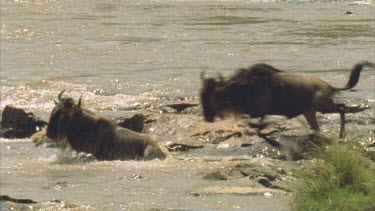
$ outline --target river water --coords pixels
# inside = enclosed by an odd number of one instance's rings
[[[1,96],[0,111],[9,104],[32,111],[38,116],[47,119],[54,105],[53,101],[61,90],[67,89],[67,95],[77,98],[83,96],[84,106],[92,111],[119,115],[126,112],[149,110],[165,103],[180,100],[197,100],[200,86],[199,74],[205,68],[208,75],[231,74],[236,68],[248,66],[260,62],[266,62],[278,68],[300,74],[319,77],[336,86],[342,86],[347,82],[349,71],[355,63],[364,60],[375,61],[374,1],[302,1],[182,0],[135,0],[127,1],[111,0],[107,1],[93,0],[1,0]],[[61,158],[57,149],[36,147],[27,139],[10,140],[1,138],[1,193],[20,198],[30,198],[42,203],[38,208],[53,210],[65,209],[47,201],[55,198],[78,204],[80,209],[117,210],[177,209],[188,210],[289,210],[288,200],[276,197],[272,198],[225,195],[202,197],[197,197],[187,194],[191,189],[202,185],[202,171],[223,165],[219,162],[209,163],[197,161],[180,160],[137,162],[133,161],[93,162],[80,161],[72,163]],[[337,100],[356,104],[361,103],[373,107],[357,117],[372,124],[352,128],[358,136],[374,140],[374,71],[364,70],[355,92],[343,92]],[[162,145],[166,143],[154,135],[155,139]]]

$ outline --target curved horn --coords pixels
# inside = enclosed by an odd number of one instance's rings
[[[62,94],[66,91],[66,89],[61,92],[60,93],[58,96],[58,100],[61,101],[63,99],[61,98]]]
[[[81,108],[82,102],[82,95],[79,99],[77,106],[80,108]]]
[[[202,80],[206,79],[204,78],[205,70],[202,70],[201,74],[200,75],[200,79]]]
[[[218,77],[221,83],[222,82],[224,81],[224,78],[222,74],[220,73],[218,73]]]

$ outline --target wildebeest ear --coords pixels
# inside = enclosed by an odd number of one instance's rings
[[[82,102],[82,95],[79,99],[77,106],[80,108],[81,108]]]
[[[58,103],[58,102],[54,100],[55,105],[59,104]]]

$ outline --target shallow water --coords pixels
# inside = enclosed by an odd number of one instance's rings
[[[64,208],[64,203],[78,204],[79,208],[91,210],[148,210],[152,209],[193,210],[200,210],[204,209],[211,210],[246,209],[250,205],[263,210],[288,210],[287,201],[282,197],[243,196],[229,195],[195,196],[190,192],[195,189],[209,185],[216,184],[225,185],[226,182],[217,183],[204,181],[202,178],[208,169],[223,168],[230,162],[213,158],[208,162],[198,159],[178,159],[171,158],[164,161],[157,160],[144,162],[130,161],[89,161],[66,157],[55,149],[43,148],[35,148],[35,145],[24,140],[15,140],[11,142],[1,140],[2,165],[1,178],[1,193],[11,195],[18,198],[30,198],[42,204],[34,205],[34,209],[54,210],[58,208]],[[261,159],[255,159],[251,162],[269,162]],[[58,198],[62,203],[50,202]]]
[[[200,86],[199,74],[205,68],[208,75],[216,76],[219,72],[229,76],[234,69],[260,62],[265,62],[282,69],[305,75],[319,77],[336,86],[343,86],[347,81],[351,67],[360,60],[375,61],[374,24],[374,1],[245,1],[235,0],[213,1],[166,0],[156,1],[105,1],[93,0],[67,1],[43,0],[1,0],[1,58],[0,111],[9,104],[30,110],[46,120],[54,105],[53,101],[61,90],[68,89],[67,94],[77,99],[83,95],[84,107],[96,112],[117,116],[131,112],[143,112],[158,113],[160,105],[181,99],[197,100]],[[42,203],[40,209],[63,209],[61,203],[46,203],[55,198],[80,205],[82,209],[143,210],[160,208],[190,210],[226,210],[230,209],[277,210],[289,210],[288,200],[282,197],[241,196],[223,195],[195,197],[188,193],[192,190],[208,183],[202,180],[205,170],[229,164],[224,161],[211,162],[201,161],[206,156],[203,150],[189,156],[198,159],[192,160],[180,155],[166,161],[150,161],[146,162],[124,161],[105,162],[62,159],[57,148],[37,148],[27,139],[15,140],[1,139],[1,193],[20,198],[30,198]],[[342,92],[336,100],[354,104],[360,103],[372,106],[372,109],[348,117],[351,122],[348,126],[349,136],[370,142],[374,140],[374,70],[364,70],[355,91]],[[181,121],[163,128],[159,126],[148,132],[162,145],[176,138],[183,140],[183,134],[174,131],[173,126],[182,129],[192,123]],[[320,115],[319,120],[324,132],[333,136],[338,134],[337,115]],[[244,156],[252,162],[264,162],[258,158],[246,157],[246,153],[216,153],[212,151],[206,154],[224,159],[228,156]],[[345,14],[348,10],[354,14]]]

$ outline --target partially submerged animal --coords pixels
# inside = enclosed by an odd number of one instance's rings
[[[336,92],[353,88],[358,82],[361,70],[365,67],[375,68],[375,64],[365,61],[356,64],[351,71],[349,80],[345,86],[341,88],[334,87],[323,81],[321,79],[292,74],[275,68],[273,66],[263,63],[254,65],[248,68],[239,69],[235,74],[227,78],[220,77],[216,78],[204,78],[203,71],[201,77],[203,81],[203,85],[201,89],[201,102],[203,109],[204,119],[208,122],[213,122],[216,117],[222,117],[227,113],[248,115],[252,118],[259,118],[263,120],[266,115],[281,115],[290,118],[303,114],[311,128],[316,131],[320,131],[316,119],[316,112],[327,113],[339,113],[341,121],[340,134],[340,138],[343,138],[345,134],[345,104],[334,104],[333,97]]]
[[[134,159],[149,160],[157,158],[162,159],[166,158],[167,152],[158,145],[157,142],[147,135],[138,133],[118,126],[114,121],[106,117],[97,115],[94,113],[81,107],[81,97],[76,105],[73,98],[61,98],[65,90],[58,95],[59,102],[55,102],[56,106],[52,111],[47,128],[47,137],[52,139],[63,140],[67,141],[75,151],[80,152],[91,153],[97,160],[121,160]]]

